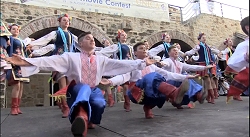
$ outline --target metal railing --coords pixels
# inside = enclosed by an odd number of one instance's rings
[[[182,23],[202,13],[205,13],[214,15],[222,17],[236,20],[240,20],[244,18],[245,17],[249,16],[249,10],[247,9],[242,8],[219,2],[215,1],[208,2],[205,0],[193,0],[193,2],[190,2],[188,3],[183,7],[178,6],[174,5],[169,5],[170,8],[174,8],[179,10],[169,12],[171,13],[170,14],[170,18],[173,14],[181,16],[180,17],[180,22],[182,22]]]

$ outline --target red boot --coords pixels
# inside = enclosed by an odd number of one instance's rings
[[[21,100],[22,99],[18,98],[17,111],[18,114],[22,114],[22,113],[19,107],[21,102]]]
[[[109,107],[113,107],[114,105],[114,101],[113,96],[114,95],[110,94],[108,96],[108,105]]]
[[[196,93],[196,97],[198,102],[201,104],[203,104],[205,99],[207,98],[208,102],[210,100],[210,96],[206,95],[208,94],[205,90],[204,92],[200,92]]]
[[[66,98],[62,98],[61,100],[62,106],[62,110],[61,108],[62,114],[63,112],[62,118],[67,118],[69,114],[69,108],[66,101]]]
[[[152,112],[152,107],[145,105],[144,104],[143,109],[145,113],[145,118],[148,119],[152,119],[154,116]]]
[[[237,95],[233,96],[233,99],[239,101],[243,101],[241,97],[239,96],[241,95]]]
[[[218,99],[219,96],[217,88],[215,88],[214,90],[213,88],[214,94],[214,99]]]
[[[62,105],[61,102],[57,101],[56,100],[56,105],[60,108],[58,109],[62,109]]]
[[[210,100],[208,100],[208,103],[215,104],[214,97],[214,92],[211,88],[209,91],[208,89],[208,95],[209,93]]]
[[[11,111],[11,115],[18,115],[17,107],[18,105],[18,98],[12,98]]]
[[[88,128],[88,115],[86,111],[80,106],[78,108],[78,114],[73,122],[71,127],[71,131],[74,136],[75,137],[86,137]]]
[[[176,87],[165,82],[163,82],[159,85],[158,90],[165,95],[170,99],[171,99],[171,102],[176,104],[180,104],[181,103],[186,92],[188,91],[189,87],[189,83],[187,79],[183,81],[179,88],[176,88]]]
[[[130,100],[128,96],[126,95],[124,95],[125,102],[124,103],[124,108],[126,112],[127,112],[131,111],[130,106]]]

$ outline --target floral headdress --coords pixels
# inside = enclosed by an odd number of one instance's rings
[[[117,34],[117,38],[120,38],[120,36],[123,32],[124,33],[126,32],[123,30],[118,29]]]
[[[167,33],[163,33],[161,37],[162,40],[164,40],[167,35],[171,36]]]
[[[200,33],[199,34],[197,38],[199,41],[203,35],[204,35],[206,34],[202,32]]]
[[[164,40],[167,35],[167,33],[163,33],[161,39]]]
[[[15,23],[11,24],[8,24],[8,30],[10,31],[13,26],[17,26],[19,30],[21,30],[21,26]]]
[[[227,45],[229,40],[230,40],[230,38],[226,38],[223,43],[225,45]]]
[[[4,23],[1,21],[0,22],[1,22],[0,26],[1,24],[0,29],[0,33],[1,35],[0,36],[11,36],[12,35],[8,30]]]
[[[60,22],[63,17],[67,17],[69,20],[70,22],[71,19],[68,14],[61,14],[60,16],[59,14],[57,21],[59,21]]]

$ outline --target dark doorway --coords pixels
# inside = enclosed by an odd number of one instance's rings
[[[179,43],[181,47],[181,51],[184,52],[188,51],[192,49],[192,47],[183,41],[181,40],[176,39],[172,39],[171,42],[172,44],[177,43]],[[161,41],[156,43],[149,49],[151,49],[163,43],[161,42],[163,41]],[[163,57],[164,53],[164,51],[163,51],[159,53],[158,56]]]
[[[31,38],[38,39],[46,35],[47,34],[48,34],[53,31],[57,30],[57,27],[50,27],[52,28],[47,28],[36,32],[29,36]],[[69,31],[75,35],[78,36],[82,33],[84,32],[84,31],[70,27],[69,26]],[[95,40],[96,46],[99,47],[103,47],[103,46],[96,38]]]

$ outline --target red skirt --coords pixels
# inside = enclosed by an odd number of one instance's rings
[[[209,76],[208,69],[203,70],[205,71],[197,71],[196,74],[198,74],[202,77]],[[214,76],[216,76],[217,71],[216,70],[216,66],[214,66],[214,67],[210,69],[210,73]],[[206,63],[204,62],[200,62],[196,64],[203,66],[206,66]]]

